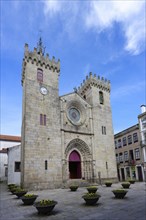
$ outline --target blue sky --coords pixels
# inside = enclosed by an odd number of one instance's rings
[[[28,42],[31,51],[36,46],[41,33],[44,45],[46,46],[46,51],[50,57],[55,56],[55,58],[61,60],[61,66],[59,90],[60,95],[66,94],[73,91],[73,87],[78,87],[85,77],[91,72],[104,77],[111,81],[111,100],[114,134],[137,123],[138,121],[137,117],[140,112],[140,105],[146,104],[146,70],[145,66],[146,56],[145,25],[146,27],[145,13],[146,3],[142,0],[119,0],[113,1],[109,0],[85,1],[68,0],[52,1],[47,0],[43,1],[37,0],[32,1],[22,0],[17,1],[13,0],[1,0],[1,39],[0,37],[1,58],[1,129],[0,133],[10,135],[21,135],[22,90],[21,83],[22,62],[24,51],[24,44]]]

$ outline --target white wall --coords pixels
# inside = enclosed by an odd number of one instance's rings
[[[7,141],[0,141],[0,150],[3,148],[8,148],[13,146],[20,145],[21,142]]]
[[[5,171],[7,168],[7,157],[8,159],[7,153],[0,153],[0,180],[3,181],[7,180],[7,176],[5,175]]]
[[[15,162],[20,162],[20,155],[21,145],[17,146],[16,146],[9,148],[8,153],[8,184],[13,184],[11,183],[15,184],[20,185],[20,180],[21,172],[15,172]]]
[[[8,161],[8,157],[7,153],[0,152],[0,179],[2,181],[8,180],[7,179],[6,175],[5,177],[5,172],[7,171],[5,171],[8,167],[7,168]],[[15,141],[7,140],[0,140],[0,151],[3,149],[6,149],[11,147],[20,145],[21,142],[16,141],[15,143]]]

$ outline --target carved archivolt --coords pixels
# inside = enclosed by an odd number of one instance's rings
[[[88,146],[83,140],[76,138],[77,139],[72,139],[74,140],[70,141],[65,150],[65,154],[66,160],[71,151],[76,150],[80,153],[83,160],[92,160],[92,155],[90,150]]]

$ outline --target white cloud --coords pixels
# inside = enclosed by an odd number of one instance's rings
[[[90,3],[90,8],[89,13],[86,17],[86,24],[87,28],[95,28],[97,32],[100,32],[107,28],[111,28],[114,24],[116,22],[121,23],[123,28],[124,33],[126,38],[125,49],[126,50],[135,55],[138,54],[146,48],[144,48],[145,34],[145,1],[141,0],[142,1],[132,1],[123,0],[119,1],[98,1],[94,2],[94,1]]]
[[[51,0],[48,0],[44,1],[44,10],[45,14],[48,14],[48,12],[51,16],[58,12],[62,9],[62,2],[60,1]]]
[[[125,49],[130,52],[136,55],[140,53],[144,48],[145,42],[144,43],[145,39],[145,34],[144,19],[138,20],[134,21],[132,25],[129,25],[129,27],[127,27],[125,35],[126,35],[127,41],[126,46],[125,44]]]
[[[75,27],[80,24],[80,27],[84,26],[88,30],[94,28],[98,35],[102,31],[107,29],[112,28],[115,23],[120,23],[123,31],[123,35],[126,39],[124,49],[134,55],[141,53],[144,49],[145,33],[145,0],[118,0],[101,1],[103,0],[95,1],[89,1],[85,2],[75,1],[69,1],[71,0],[65,1],[47,0],[43,2],[44,4],[44,12],[46,16],[53,16],[60,12],[61,20],[64,26],[64,30],[71,36],[76,36],[72,34],[75,32]]]

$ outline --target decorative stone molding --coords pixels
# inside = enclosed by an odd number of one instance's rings
[[[66,159],[69,153],[70,152],[74,149],[77,149],[81,154],[83,158],[83,160],[88,160],[86,159],[90,160],[91,159],[92,161],[92,157],[91,152],[88,146],[85,142],[78,138],[75,138],[77,139],[72,139],[74,140],[70,141],[65,150],[65,155]]]
[[[80,103],[82,102],[78,102],[80,101],[74,99],[74,100],[69,101],[66,106],[66,115],[68,119],[72,124],[77,126],[81,126],[85,123],[86,119],[87,115],[86,117],[86,108],[84,107],[85,106]],[[72,108],[76,109],[79,113],[80,117],[79,115],[80,119],[77,121],[73,121],[70,116],[69,113],[69,112],[71,108]]]

